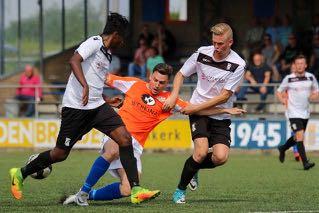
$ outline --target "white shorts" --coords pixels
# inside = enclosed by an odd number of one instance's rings
[[[141,173],[142,171],[142,166],[140,157],[143,151],[143,148],[136,139],[132,136],[132,142],[134,153],[136,160],[138,172]],[[120,158],[113,160],[110,165],[108,171],[112,176],[116,178],[120,178],[119,173],[118,175],[117,169],[122,168],[123,168],[122,164],[121,163]],[[105,135],[101,141],[102,145],[100,152],[101,154],[104,152],[103,148],[105,144],[109,142],[111,138],[106,135]]]

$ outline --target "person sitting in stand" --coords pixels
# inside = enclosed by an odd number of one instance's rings
[[[24,71],[20,77],[19,83],[20,87],[16,89],[16,99],[22,102],[19,107],[19,116],[26,117],[33,117],[35,113],[35,101],[40,101],[42,96],[41,79],[39,75],[35,73],[34,69],[36,69],[34,67],[30,65],[26,65]]]

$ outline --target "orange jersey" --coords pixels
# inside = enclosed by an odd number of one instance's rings
[[[107,79],[108,85],[121,91],[125,94],[125,99],[123,105],[119,110],[119,114],[123,120],[128,130],[135,139],[144,147],[145,142],[150,132],[162,121],[169,117],[174,111],[178,111],[188,105],[188,103],[180,99],[177,100],[175,107],[171,112],[164,112],[162,109],[163,104],[166,99],[171,93],[167,91],[162,92],[157,95],[153,95],[147,87],[147,83],[137,78],[131,77],[120,77],[115,75],[109,74]]]

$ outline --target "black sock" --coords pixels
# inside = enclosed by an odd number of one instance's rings
[[[44,169],[53,163],[52,158],[51,160],[50,151],[52,150],[48,150],[39,154],[37,157],[28,164],[25,166],[21,168],[21,172],[24,179],[29,175],[30,175],[43,169]]]
[[[136,159],[134,156],[133,151],[133,147],[131,144],[130,146],[120,147],[119,146],[120,158],[121,162],[125,171],[127,175],[131,188],[135,186],[139,186],[138,170],[137,169]]]
[[[297,148],[303,164],[305,165],[305,162],[306,164],[308,160],[307,159],[305,149],[303,142],[304,141],[298,141],[297,144]]]
[[[186,190],[186,188],[190,181],[196,173],[200,168],[200,163],[198,163],[194,160],[192,156],[186,160],[186,161],[184,165],[183,171],[182,172],[180,181],[178,185],[178,188],[182,190]]]
[[[200,169],[207,169],[216,167],[213,162],[212,159],[212,153],[208,153],[206,157],[202,163],[200,165]]]
[[[291,136],[282,147],[282,148],[284,151],[288,150],[288,149],[296,144],[296,141],[295,141],[293,136]]]

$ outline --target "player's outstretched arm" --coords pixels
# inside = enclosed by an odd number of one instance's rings
[[[141,79],[134,77],[124,77],[109,73],[107,74],[106,74],[104,83],[105,85],[119,90],[123,92],[123,93],[127,93],[126,92],[134,83],[138,81],[142,81]]]
[[[224,109],[225,113],[227,113],[231,115],[241,115],[245,113],[247,113],[247,111],[243,109],[239,108],[235,108],[237,107],[234,108]]]
[[[190,105],[182,109],[181,112],[188,115],[190,114],[194,114],[202,110],[210,108],[224,103],[228,101],[228,100],[232,95],[233,92],[229,90],[223,89],[221,92],[221,94],[209,100],[198,105]]]
[[[110,74],[108,72],[105,77],[104,85],[105,84],[107,86],[112,87],[110,78]]]
[[[183,74],[179,71],[175,76],[174,78],[173,87],[173,91],[172,91],[170,96],[166,99],[163,105],[163,109],[164,111],[168,111],[172,109],[175,105],[177,100],[180,88],[182,86],[184,79],[184,78]]]
[[[239,108],[232,108],[226,109],[214,107],[212,108],[211,108],[199,111],[196,113],[194,114],[201,115],[213,115],[226,113],[232,115],[241,115],[247,112],[243,109]]]

